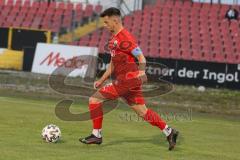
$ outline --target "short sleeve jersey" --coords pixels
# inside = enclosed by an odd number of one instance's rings
[[[130,72],[137,72],[138,70],[138,66],[135,61],[134,53],[140,53],[141,51],[141,49],[139,48],[133,35],[130,34],[126,29],[122,29],[120,32],[115,35],[113,35],[109,42],[108,46],[110,50],[112,62],[114,66],[114,70],[113,72],[116,78],[118,79],[118,77],[123,77]]]

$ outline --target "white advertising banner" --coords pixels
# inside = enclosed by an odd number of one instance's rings
[[[84,47],[65,45],[56,44],[52,44],[38,43],[36,49],[32,68],[32,72],[37,73],[46,74],[50,74],[48,75],[55,73],[58,68],[66,69],[67,70],[71,69],[71,73],[67,76],[74,77],[78,76],[82,77],[86,77],[86,72],[92,73],[91,74],[95,73],[96,69],[97,62],[96,60],[98,56],[98,48],[92,47]],[[87,70],[91,70],[90,72]]]

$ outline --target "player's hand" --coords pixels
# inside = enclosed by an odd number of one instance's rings
[[[101,80],[97,80],[99,81],[95,81],[94,84],[94,89],[96,89],[100,88],[103,83]]]

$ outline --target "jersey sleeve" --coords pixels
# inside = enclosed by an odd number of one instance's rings
[[[137,56],[141,54],[142,54],[142,50],[141,49],[136,42],[135,38],[131,36],[128,37],[128,38],[123,41],[122,40],[121,47],[125,50],[130,54],[131,54],[136,57]]]
[[[133,38],[129,38],[131,39],[131,46],[129,47],[129,51],[133,56],[137,57],[138,55],[142,54],[142,50],[141,49],[136,42],[135,38],[131,37]]]

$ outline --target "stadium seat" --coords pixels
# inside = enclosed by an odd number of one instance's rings
[[[183,2],[181,1],[177,1],[179,0],[175,1],[175,7],[179,9],[182,8],[183,4]]]
[[[224,19],[227,12],[230,8],[232,6],[228,5],[221,5],[220,14],[219,12],[219,17],[223,19],[223,17]]]
[[[199,12],[199,11],[202,7],[202,3],[196,2],[194,4],[193,2],[192,9],[194,10]]]
[[[167,0],[164,5],[165,5],[165,8],[173,8],[174,6],[175,1],[173,0]]]
[[[40,7],[40,2],[36,1],[35,0],[32,4],[31,9],[33,9],[38,10]]]
[[[65,3],[64,2],[60,2],[57,7],[57,11],[64,11],[65,9]]]
[[[49,5],[49,8],[52,9],[56,9],[57,4],[56,3],[55,1],[51,1]]]
[[[16,0],[15,5],[15,6],[19,7],[22,6],[22,0]]]
[[[232,64],[237,63],[238,57],[239,56],[232,54],[234,53],[229,53],[231,54],[227,54],[225,55],[226,61],[225,59],[226,63]]]
[[[91,17],[93,14],[93,5],[89,4],[88,4],[85,9],[84,16],[85,17]]]
[[[7,0],[6,6],[14,6],[14,0]]]
[[[82,3],[77,3],[76,8],[77,12],[78,11],[84,10],[82,9],[83,7]]]
[[[170,58],[170,52],[169,48],[160,48],[159,52],[160,51],[159,57],[164,58]]]
[[[192,57],[192,60],[198,61],[203,59],[203,57],[200,51],[200,49],[194,49],[190,52],[192,52],[191,59]]]
[[[12,25],[14,26],[12,27],[17,27],[15,28],[21,27],[22,21],[14,21]]]
[[[191,9],[192,5],[192,2],[187,0],[185,1],[184,2],[183,8],[186,9]]]
[[[23,4],[23,7],[26,8],[30,8],[31,4],[30,0],[25,0]]]
[[[96,12],[94,13],[100,14],[102,10],[103,7],[100,5],[96,5],[94,11]]]
[[[0,0],[0,5],[1,7],[5,5],[5,0]]]
[[[202,9],[201,10],[205,11],[209,11],[211,8],[211,4],[209,3],[203,3],[202,5]]]
[[[88,46],[89,45],[89,41],[87,39],[86,41],[82,40],[80,42],[79,40],[79,45],[82,46]]]
[[[67,3],[67,5],[66,9],[69,11],[73,11],[74,8],[74,4],[72,3]]]
[[[22,23],[22,27],[24,27],[29,28],[31,24],[31,22],[29,21],[25,21]]]

